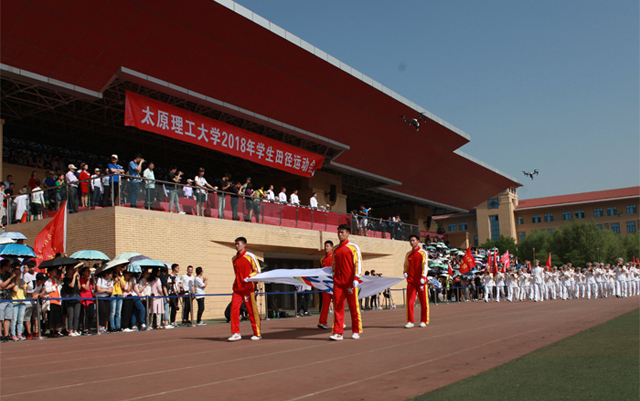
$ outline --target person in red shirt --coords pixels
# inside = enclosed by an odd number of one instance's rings
[[[332,295],[329,292],[323,291],[321,295],[322,297],[322,306],[320,315],[319,319],[318,328],[323,329],[328,329],[328,314],[330,307]],[[334,245],[332,241],[329,240],[324,242],[325,256],[320,260],[322,268],[329,267],[333,267],[333,247]]]
[[[333,292],[334,312],[333,335],[329,337],[332,340],[343,340],[344,322],[345,298],[348,304],[352,321],[352,339],[359,339],[362,332],[362,322],[358,299],[360,277],[362,269],[361,264],[362,259],[359,247],[348,240],[351,231],[349,225],[343,224],[338,227],[338,237],[341,243],[334,247],[332,256],[333,260]]]
[[[414,306],[417,294],[421,306],[420,327],[425,327],[429,322],[429,306],[426,297],[426,283],[428,268],[428,255],[421,247],[419,237],[415,235],[411,235],[409,240],[412,250],[406,254],[404,265],[404,276],[407,282],[407,304],[406,308],[407,316],[407,321],[406,328],[410,328],[414,327]]]
[[[236,341],[241,339],[239,324],[240,307],[243,301],[247,309],[254,334],[250,340],[261,340],[260,317],[255,297],[255,283],[247,281],[249,278],[261,272],[259,264],[254,254],[246,251],[247,240],[243,237],[238,237],[235,241],[235,246],[238,253],[232,259],[235,277],[233,285],[233,289],[231,311],[231,328],[232,336],[227,339],[230,341]]]

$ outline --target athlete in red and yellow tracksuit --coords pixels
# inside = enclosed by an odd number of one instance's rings
[[[406,309],[407,315],[407,323],[414,323],[414,306],[417,294],[421,307],[420,321],[425,324],[429,324],[429,307],[426,296],[427,292],[426,282],[428,269],[428,255],[419,245],[406,254],[404,265],[404,271],[407,284],[407,305]]]
[[[319,327],[328,325],[328,314],[330,307],[332,298],[332,294],[331,294],[323,290],[322,294],[322,307],[319,319]],[[321,265],[324,269],[324,267],[333,267],[333,253],[329,251],[321,260]],[[326,328],[325,326],[321,328]]]
[[[260,273],[260,269],[259,264],[254,254],[244,250],[232,258],[233,267],[234,267],[235,280],[233,284],[233,289],[231,311],[231,334],[240,333],[239,322],[240,309],[243,301],[245,303],[255,336],[261,337],[260,322],[260,316],[255,297],[255,283],[244,281],[248,278]]]
[[[333,249],[333,289],[334,315],[333,334],[343,334],[344,315],[345,307],[345,298],[349,306],[352,322],[352,333],[362,333],[362,324],[358,298],[359,289],[354,286],[354,281],[359,280],[361,273],[361,253],[359,247],[346,239]]]

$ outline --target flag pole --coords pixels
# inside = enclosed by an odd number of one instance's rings
[[[64,224],[64,234],[63,251],[63,255],[67,254],[66,253],[67,247],[66,248],[67,240],[67,231],[68,211],[68,200],[66,200],[64,206],[64,211],[65,215]]]

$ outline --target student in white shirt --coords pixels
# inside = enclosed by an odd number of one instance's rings
[[[317,193],[315,192],[313,192],[312,196],[310,199],[310,207],[313,208],[318,208]]]
[[[275,195],[273,191],[273,185],[270,185],[268,190],[266,192],[266,196],[268,201],[275,201]]]
[[[187,273],[181,277],[182,288],[184,292],[183,296],[184,295],[193,294],[193,287],[194,281],[193,270],[193,266],[187,266]],[[183,305],[182,324],[192,324],[189,320],[189,314],[191,311],[191,303],[189,297],[183,297]]]
[[[203,326],[207,324],[202,321],[202,315],[204,311],[205,307],[205,300],[204,296],[207,283],[208,279],[203,276],[203,271],[202,267],[196,267],[196,276],[194,280],[194,284],[195,296],[198,306],[197,317],[197,326]]]
[[[297,194],[298,194],[298,190],[296,189],[295,188],[290,197],[290,203],[295,206],[299,206],[300,204],[299,198]]]
[[[197,202],[196,211],[198,216],[204,216],[205,204],[207,201],[207,188],[215,191],[215,188],[208,183],[204,177],[205,169],[201,167],[198,171],[198,175],[195,177],[196,193],[196,198]]]
[[[96,168],[93,175],[91,177],[90,185],[93,192],[92,202],[92,206],[95,207],[99,205],[101,201],[104,190],[103,182],[100,176],[100,168]]]
[[[287,203],[286,189],[284,186],[279,194],[279,202],[283,203]]]

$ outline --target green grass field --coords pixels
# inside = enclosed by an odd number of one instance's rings
[[[507,363],[479,374],[414,398],[412,400],[460,401],[465,399],[474,401],[567,400],[612,400],[619,401],[640,399],[640,309],[636,310],[530,353]]]

